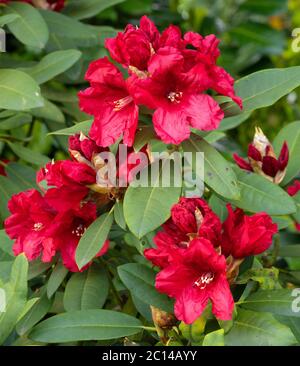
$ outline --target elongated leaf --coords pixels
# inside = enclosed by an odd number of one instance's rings
[[[276,137],[273,145],[276,153],[279,155],[281,149],[285,140],[288,144],[289,150],[289,161],[287,169],[286,175],[281,185],[285,185],[291,181],[300,171],[300,165],[299,161],[300,151],[300,121],[296,121],[287,125],[280,131]]]
[[[82,132],[82,133],[86,135],[88,134],[92,124],[92,122],[93,121],[90,120],[86,121],[80,122],[71,127],[59,130],[49,133],[51,136],[51,134],[56,135],[63,135],[70,136],[74,134]]]
[[[262,70],[249,75],[239,80],[235,83],[235,93],[243,99],[243,113],[252,111],[256,109],[269,106],[273,104],[282,97],[287,94],[300,85],[300,66],[286,68]],[[235,106],[233,102],[231,102],[222,109],[226,112],[226,115],[231,115],[240,113],[239,109]]]
[[[1,119],[0,122],[0,130],[10,130],[16,128],[17,128],[26,124],[31,123],[32,119],[32,117],[29,113],[25,113],[19,112],[21,113],[16,113],[16,114],[12,116],[7,119]]]
[[[96,0],[75,0],[67,5],[66,9],[64,11],[66,14],[74,18],[79,19],[84,19],[89,18],[98,14],[107,8],[120,3],[124,1],[125,0],[100,0],[102,1]]]
[[[51,307],[53,302],[53,298],[52,300],[48,298],[45,291],[44,292],[39,299],[35,299],[36,301],[29,311],[26,312],[26,313],[21,319],[18,323],[16,327],[17,333],[22,336],[23,335],[27,332],[36,324],[47,314]]]
[[[64,265],[60,262],[58,262],[52,272],[49,278],[47,285],[47,295],[50,299],[57,290],[65,278],[68,272],[68,271]]]
[[[22,188],[12,181],[6,177],[0,176],[0,210],[1,216],[4,220],[9,214],[9,212],[7,206],[9,200],[14,194],[19,193],[22,189]]]
[[[112,213],[106,213],[102,215],[90,225],[80,240],[79,244],[77,248],[75,257],[78,267],[81,268],[91,261],[102,248],[106,241],[112,225],[113,221],[113,217]]]
[[[64,115],[60,109],[53,103],[45,99],[44,100],[44,105],[41,107],[32,109],[31,112],[35,117],[46,119],[60,123],[64,123],[65,119]]]
[[[241,113],[235,116],[224,118],[221,122],[218,128],[218,130],[222,131],[226,131],[234,128],[238,126],[249,118],[251,114],[251,112],[247,112],[245,113]]]
[[[105,302],[108,294],[108,290],[109,286],[107,275],[105,271],[99,266],[94,264],[85,271],[81,273],[77,273],[73,274],[71,278],[68,282],[65,290],[64,299],[64,307],[66,311],[80,310],[97,309],[101,309]]]
[[[89,26],[82,23],[63,14],[56,12],[44,10],[39,10],[48,26],[51,36],[55,36],[56,40],[60,42],[60,38],[75,41],[78,46],[81,45],[84,47],[92,46],[97,44],[97,37],[94,33],[89,27]],[[72,48],[71,46],[67,48]]]
[[[115,339],[136,334],[142,330],[142,323],[137,319],[128,315],[109,310],[81,310],[58,315],[50,318],[37,325],[29,334],[29,338],[36,341],[51,343],[56,343],[86,340],[98,340]]]
[[[39,13],[37,9],[30,5],[25,3],[17,2],[13,2],[4,8],[4,13],[9,15],[11,14],[19,16],[15,21],[9,22],[8,27],[9,29],[14,35],[18,40],[26,45],[39,48],[43,48],[46,44],[48,40],[49,34],[47,26],[43,18]]]
[[[10,162],[5,168],[8,178],[15,183],[23,190],[31,189],[33,188],[37,188],[36,183],[36,174],[35,170],[28,166],[21,164],[13,162]]]
[[[5,231],[6,230],[0,230],[0,247],[2,251],[3,251],[10,256],[13,257],[12,247],[14,241],[9,238]]]
[[[19,144],[9,142],[8,144],[9,146],[16,155],[21,159],[30,163],[38,165],[45,165],[48,161],[49,163],[49,158],[45,156],[38,152],[34,151]]]
[[[23,69],[27,73],[34,79],[35,79],[38,84],[42,84],[69,69],[74,63],[78,61],[81,56],[81,52],[77,50],[72,49],[70,50],[66,50],[53,52],[47,55],[36,65],[31,68]]]
[[[212,188],[215,192],[224,197],[231,199],[238,199],[240,194],[235,173],[233,171],[230,165],[223,157],[219,152],[215,150],[212,146],[199,136],[192,134],[192,137],[188,140],[183,142],[183,147],[185,152],[192,152],[194,155],[198,152],[204,152],[204,180],[207,185]]]
[[[296,206],[293,200],[283,189],[267,180],[263,177],[256,174],[244,171],[238,168],[234,168],[237,175],[241,192],[241,198],[236,201],[232,201],[232,203],[245,210],[252,212],[266,212],[270,215],[287,215],[296,212]]]
[[[118,273],[122,281],[134,296],[149,304],[168,312],[173,313],[173,302],[166,296],[160,293],[156,290],[154,286],[155,280],[155,272],[151,269],[141,264],[128,263],[118,267]]]
[[[0,313],[0,344],[2,344],[10,334],[13,330],[16,324],[26,305],[27,297],[27,281],[28,263],[24,255],[21,255],[16,258],[12,268],[10,280],[4,287],[4,289],[6,296],[6,303],[5,312]]]
[[[300,312],[295,312],[293,306],[293,302],[296,296],[293,296],[293,291],[288,289],[280,289],[278,290],[261,290],[254,293],[241,302],[241,305],[245,308],[251,310],[264,312],[268,312],[280,315],[300,317]]]
[[[122,229],[126,230],[126,224],[124,216],[123,208],[123,204],[121,201],[117,201],[114,207],[114,217],[116,222]]]
[[[287,326],[280,323],[269,313],[260,313],[252,311],[239,309],[238,316],[235,320],[233,326],[227,335],[225,335],[225,346],[286,346],[291,345],[297,342],[292,332]]]
[[[43,100],[40,93],[40,89],[36,82],[28,75],[22,71],[6,69],[0,69],[0,92],[1,96],[0,103],[0,108],[6,109],[19,110],[24,110],[43,106]]]
[[[169,187],[163,187],[160,181],[165,168],[170,161],[167,158],[159,167],[159,160],[150,165],[150,172],[153,172],[153,182],[147,187],[135,187],[130,185],[126,192],[123,206],[125,219],[130,231],[140,238],[157,228],[169,218],[171,206],[178,201],[181,191],[181,187],[177,187],[173,186]]]

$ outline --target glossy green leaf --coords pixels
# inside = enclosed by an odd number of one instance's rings
[[[260,313],[248,310],[239,309],[237,318],[235,320],[233,326],[227,335],[225,335],[225,346],[287,346],[297,343],[296,339],[290,329],[276,320],[270,313]]]
[[[71,127],[59,130],[49,133],[51,136],[51,134],[56,135],[61,135],[70,136],[81,132],[86,135],[88,135],[90,129],[93,121],[89,120],[87,121],[80,122]]]
[[[22,69],[27,73],[34,79],[35,79],[38,84],[42,84],[69,69],[72,65],[78,61],[81,56],[81,52],[78,50],[72,49],[70,50],[66,50],[53,52],[49,54],[42,58],[40,62],[36,65],[32,67],[27,69]]]
[[[202,345],[205,346],[224,346],[224,330],[222,329],[220,329],[209,333],[204,337]]]
[[[156,290],[154,286],[155,280],[155,272],[151,269],[141,264],[132,263],[128,263],[118,267],[118,273],[122,281],[134,296],[149,304],[168,312],[173,313],[173,302],[167,296],[160,293]]]
[[[44,103],[43,99],[40,93],[40,89],[36,82],[30,76],[23,72],[18,70],[6,69],[0,69],[0,92],[1,96],[0,103],[0,108],[6,109],[19,110],[24,110],[34,108],[42,107]]]
[[[40,48],[44,48],[48,40],[49,34],[47,26],[43,18],[39,13],[37,9],[30,5],[25,3],[17,2],[13,2],[4,8],[4,14],[10,14],[16,15],[19,17],[8,24],[8,28],[19,41],[26,45],[33,47]]]
[[[105,302],[108,294],[109,285],[107,275],[105,270],[98,265],[94,264],[83,272],[73,274],[68,282],[65,290],[64,299],[64,307],[66,311],[80,310],[97,309],[101,309]]]
[[[126,230],[126,223],[123,210],[123,204],[121,201],[117,201],[114,207],[114,217],[116,222],[122,229]]]
[[[34,116],[40,118],[45,119],[59,123],[64,123],[65,121],[65,117],[63,113],[59,107],[55,104],[45,99],[44,100],[44,105],[41,107],[32,109],[31,112]]]
[[[114,339],[132,335],[138,333],[142,330],[142,325],[139,320],[131,316],[114,311],[108,310],[81,310],[57,315],[46,320],[39,324],[30,332],[29,337],[31,339],[37,341],[49,343],[57,343],[88,340],[99,340]]]
[[[64,266],[62,262],[59,261],[54,268],[48,280],[47,285],[47,294],[48,298],[51,298],[57,290],[65,278],[68,273],[68,269]]]
[[[19,158],[32,164],[39,165],[45,165],[50,159],[42,154],[36,151],[32,151],[32,150],[19,144],[9,142],[8,144],[9,146],[12,150]]]
[[[78,267],[81,268],[90,262],[102,248],[106,241],[112,225],[113,221],[113,215],[111,211],[110,213],[106,213],[97,218],[88,228],[80,239],[79,244],[77,248],[75,257]]]
[[[16,113],[16,114],[6,119],[1,119],[0,122],[0,130],[12,130],[12,129],[20,127],[26,124],[31,123],[32,119],[32,117],[29,113],[25,113],[19,112],[21,113]]]
[[[238,168],[234,168],[238,179],[241,192],[240,200],[232,201],[233,204],[245,210],[252,212],[266,212],[270,215],[287,215],[296,212],[296,206],[292,198],[280,187],[274,184],[258,174],[244,171]]]
[[[236,176],[230,165],[223,157],[220,153],[202,138],[194,134],[192,134],[191,138],[183,142],[183,148],[185,152],[193,152],[193,161],[196,152],[203,152],[204,156],[204,179],[205,183],[217,193],[222,196],[231,199],[238,199],[240,194],[239,188],[237,182]]]

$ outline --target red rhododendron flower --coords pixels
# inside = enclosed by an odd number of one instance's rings
[[[181,252],[187,249],[191,245],[191,241],[196,237],[202,237],[211,241],[215,247],[220,245],[220,243],[222,226],[219,218],[210,208],[204,200],[197,198],[181,198],[178,204],[174,205],[171,210],[171,218],[163,226],[163,230],[155,235],[154,240],[157,248],[146,249],[144,253],[146,258],[151,261],[155,265],[161,268],[165,267],[176,257],[181,256]]]
[[[94,122],[89,133],[90,137],[100,146],[106,147],[114,143],[123,133],[123,140],[126,145],[132,146],[138,121],[138,108],[134,102],[128,91],[127,84],[119,70],[106,57],[91,63],[85,76],[86,80],[90,82],[90,87],[83,91],[79,92],[79,101],[81,109],[85,112],[94,116]]]
[[[179,260],[174,261],[168,266],[159,272],[156,278],[156,289],[176,299],[174,308],[176,317],[188,324],[193,323],[203,312],[209,300],[212,302],[212,311],[216,317],[222,320],[231,320],[234,306],[234,302],[226,276],[226,261],[224,256],[217,253],[212,244],[207,240],[203,238],[193,239],[192,244],[189,249],[183,252]]]
[[[53,239],[56,248],[61,254],[63,262],[66,268],[73,272],[78,272],[79,270],[75,260],[75,254],[79,241],[86,230],[91,223],[96,220],[97,216],[96,209],[96,205],[90,202],[88,202],[80,208],[75,209],[71,209],[67,211],[59,212],[55,218],[55,222],[49,229],[48,233]],[[102,248],[96,256],[97,257],[105,254],[109,246],[109,241],[106,241]],[[90,266],[91,262],[84,267],[79,271],[83,271]]]
[[[9,4],[8,3],[17,1],[27,3],[32,5],[38,8],[47,9],[57,11],[59,11],[63,9],[65,5],[65,0],[0,0],[0,5],[1,3],[5,4]]]
[[[278,226],[272,220],[270,216],[265,213],[258,213],[248,217],[242,210],[238,208],[234,210],[232,209],[231,205],[227,205],[228,212],[228,216],[223,225],[223,233],[221,241],[222,253],[226,256],[232,255],[235,259],[243,258],[248,256],[260,254],[266,250],[271,246],[273,237],[278,231]]]
[[[104,150],[97,145],[95,141],[89,138],[83,134],[82,133],[80,134],[76,134],[72,136],[70,136],[69,141],[69,152],[73,159],[79,162],[85,163],[89,165],[94,156]]]
[[[115,38],[107,39],[105,43],[106,48],[108,49],[112,58],[125,67],[133,67],[143,71],[147,70],[148,66],[148,61],[157,48],[158,48],[160,35],[154,23],[150,19],[145,16],[143,16],[140,21],[140,26],[136,27],[130,24],[126,28],[124,32],[119,32]]]
[[[5,220],[5,229],[10,238],[15,240],[13,251],[16,256],[23,252],[29,260],[33,260],[37,258],[42,254],[42,260],[45,262],[50,262],[55,252],[55,248],[53,239],[48,237],[47,232],[48,228],[52,224],[55,217],[55,212],[45,201],[41,194],[36,190],[32,189],[13,196],[9,202],[8,207],[12,215]]]
[[[278,159],[275,154],[273,147],[267,138],[263,133],[261,129],[256,128],[256,132],[254,138],[253,143],[249,145],[248,150],[248,161],[235,154],[233,156],[236,162],[240,168],[245,170],[252,171],[264,176],[268,179],[277,184],[281,183],[285,176],[288,163],[289,159],[289,151],[288,146],[285,141],[283,145],[280,153]]]
[[[217,102],[210,96],[199,91],[199,84],[197,79],[193,73],[184,73],[183,66],[184,58],[176,48],[166,47],[161,49],[151,58],[148,69],[151,75],[149,78],[142,78],[134,77],[131,82],[131,91],[137,103],[145,105],[150,108],[155,110],[153,117],[153,122],[156,133],[165,143],[171,143],[178,144],[189,137],[190,133],[190,127],[196,128],[202,130],[212,130],[217,128],[224,115]]]
[[[44,180],[47,182],[48,186],[54,186],[59,188],[65,186],[70,186],[74,185],[85,186],[90,185],[95,183],[96,179],[96,175],[95,171],[91,167],[86,164],[73,161],[65,160],[60,161],[47,163],[45,167],[40,170],[37,175],[37,182],[39,183]]]

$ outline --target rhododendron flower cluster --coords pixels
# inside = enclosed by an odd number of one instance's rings
[[[27,3],[32,5],[38,8],[47,9],[57,11],[59,11],[63,9],[65,5],[65,0],[0,0],[0,4],[8,4],[8,3],[17,1]]]
[[[15,256],[24,252],[29,260],[33,260],[41,256],[42,261],[50,262],[58,251],[61,255],[64,265],[71,271],[75,272],[85,270],[89,265],[79,269],[75,261],[75,253],[80,239],[89,226],[97,217],[97,210],[110,204],[113,195],[122,194],[118,191],[114,192],[112,188],[99,185],[97,170],[102,168],[105,163],[98,154],[104,149],[99,148],[93,140],[81,134],[69,137],[69,149],[72,160],[65,160],[49,163],[37,173],[37,181],[43,194],[33,189],[13,196],[8,205],[11,215],[5,222],[5,228],[10,238],[15,240],[13,249]],[[119,175],[127,180],[134,165],[124,163],[119,170]],[[96,256],[101,256],[108,250],[109,244],[108,239]],[[129,156],[135,152],[129,151]]]
[[[152,120],[156,134],[165,143],[178,144],[190,136],[190,127],[204,131],[215,130],[225,115],[219,105],[211,95],[207,94],[208,90],[230,97],[242,108],[242,100],[235,95],[233,86],[234,80],[225,70],[215,64],[221,52],[218,48],[218,39],[213,35],[203,37],[197,33],[189,32],[183,35],[178,27],[171,25],[160,34],[153,22],[144,15],[140,21],[139,28],[129,24],[124,32],[120,32],[115,38],[108,39],[105,44],[113,60],[122,65],[128,73],[128,77],[124,78],[121,70],[105,57],[91,63],[85,76],[86,80],[90,83],[90,87],[79,93],[80,106],[83,111],[94,116],[94,121],[90,131],[90,137],[94,139],[99,146],[106,147],[114,143],[122,136],[125,144],[129,146],[133,145],[138,122],[140,107],[146,107],[153,113]]]
[[[276,184],[280,184],[284,178],[286,173],[286,169],[288,164],[289,158],[289,151],[288,146],[285,141],[283,145],[278,158],[277,158],[272,145],[264,134],[260,128],[256,128],[256,131],[253,142],[249,145],[248,150],[248,161],[235,154],[233,156],[236,162],[240,168],[246,170],[254,172],[259,174],[265,177]]]
[[[162,230],[155,235],[154,240],[157,248],[145,249],[145,257],[161,269],[156,278],[156,287],[158,291],[163,292],[176,299],[175,306],[175,314],[177,318],[189,324],[194,322],[203,312],[209,299],[212,303],[212,311],[216,317],[222,320],[231,320],[234,306],[234,302],[230,288],[230,283],[237,274],[237,267],[245,257],[260,254],[270,247],[273,237],[278,231],[278,227],[266,213],[260,213],[250,216],[246,215],[241,209],[233,210],[231,206],[227,206],[228,216],[223,225],[217,216],[203,199],[193,198],[181,198],[179,202],[172,207],[171,217],[163,226]]]

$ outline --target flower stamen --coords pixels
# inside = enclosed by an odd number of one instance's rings
[[[113,102],[114,106],[114,111],[119,111],[125,107],[133,101],[133,98],[131,96],[127,96],[123,98]]]
[[[175,103],[180,103],[183,93],[181,92],[170,92],[167,97],[170,101],[170,102]]]
[[[194,286],[199,287],[201,289],[203,289],[214,280],[214,274],[212,272],[208,272],[203,274],[194,282]]]

